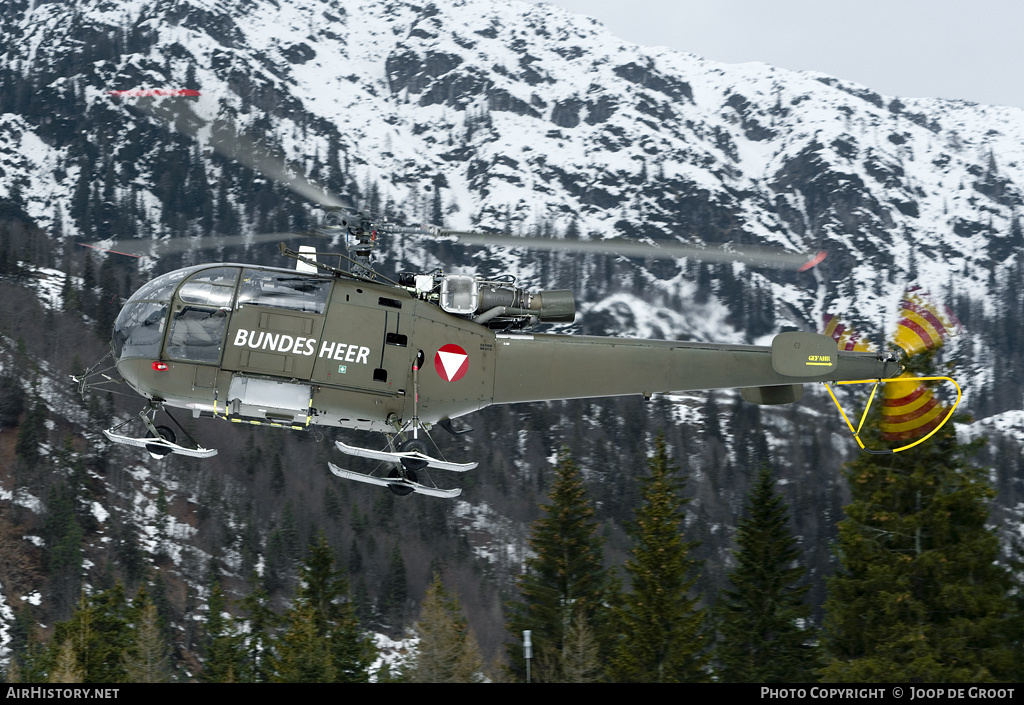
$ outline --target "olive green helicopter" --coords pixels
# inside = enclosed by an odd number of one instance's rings
[[[280,158],[264,155],[249,138],[237,134],[210,146],[319,204],[327,213],[317,233],[343,245],[344,252],[324,253],[306,245],[294,251],[281,242],[279,251],[295,265],[279,268],[237,263],[208,263],[168,272],[148,282],[129,298],[114,323],[108,369],[101,361],[74,379],[81,389],[123,383],[146,399],[140,414],[103,432],[111,442],[144,448],[156,457],[176,454],[205,459],[218,451],[199,445],[169,411],[173,409],[230,422],[293,429],[332,427],[380,432],[388,439],[383,451],[336,442],[340,452],[382,462],[370,475],[328,464],[338,477],[384,487],[399,495],[416,493],[446,498],[459,496],[461,489],[440,489],[428,478],[427,469],[464,472],[477,466],[436,458],[421,435],[436,425],[456,435],[466,432],[451,421],[493,404],[632,395],[739,387],[743,399],[760,405],[797,402],[806,383],[872,380],[894,377],[904,368],[895,352],[840,351],[834,338],[810,332],[782,332],[767,346],[638,339],[532,332],[540,324],[573,322],[576,308],[571,290],[528,291],[510,276],[489,277],[440,271],[403,273],[392,280],[374,270],[370,260],[381,235],[419,235],[476,246],[541,249],[643,258],[694,259],[806,270],[825,257],[753,248],[722,250],[675,242],[647,243],[622,239],[588,240],[530,238],[429,226],[401,226],[373,217],[289,170]],[[151,251],[152,241],[135,240],[88,245],[124,255],[134,243]],[[196,137],[200,122],[179,112],[172,118],[179,129]],[[246,242],[283,239],[278,232],[247,238]],[[156,423],[162,411],[177,430]],[[142,422],[138,434],[123,430],[131,422]]]

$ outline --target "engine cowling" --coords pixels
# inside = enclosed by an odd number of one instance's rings
[[[435,301],[444,311],[467,317],[483,325],[503,327],[513,322],[519,327],[528,327],[536,323],[572,323],[575,319],[575,302],[571,290],[556,290],[533,292],[514,286],[513,281],[489,280],[471,275],[457,274],[438,274],[434,275],[416,275],[409,277],[419,298]]]

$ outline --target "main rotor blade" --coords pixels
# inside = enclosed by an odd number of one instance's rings
[[[688,258],[713,263],[741,262],[749,265],[803,271],[808,270],[823,260],[827,254],[825,250],[814,254],[784,252],[777,249],[755,246],[725,249],[705,248],[682,243],[659,241],[656,245],[617,238],[602,240],[581,240],[526,237],[470,231],[457,231],[427,226],[429,227],[390,227],[391,232],[409,234],[425,234],[437,237],[451,237],[466,245],[488,246],[602,254],[615,254],[624,256],[660,259]]]
[[[233,135],[211,135],[210,145],[222,155],[235,160],[257,171],[288,188],[297,194],[325,208],[340,208],[355,209],[348,201],[334,196],[321,187],[309,181],[301,174],[289,170],[283,157],[277,157],[268,153],[244,132],[237,132]]]
[[[326,208],[340,208],[355,209],[351,203],[330,193],[325,189],[305,178],[301,173],[289,168],[284,156],[272,154],[246,133],[237,129],[233,131],[211,129],[208,145],[223,156],[236,161],[283,185],[298,195]],[[201,143],[198,131],[208,124],[193,112],[186,101],[170,101],[174,108],[166,107],[166,102],[162,102],[159,107],[152,100],[144,99],[137,103],[139,108],[156,119],[174,124],[177,130]]]
[[[324,237],[313,233],[304,233],[286,232],[284,233],[262,233],[250,235],[212,236],[171,238],[158,240],[142,239],[120,240],[106,240],[93,243],[76,243],[82,246],[101,251],[138,258],[144,256],[159,256],[182,253],[194,250],[205,250],[224,247],[239,246],[243,247],[267,243],[276,243],[283,240],[293,241],[297,238],[310,237]]]

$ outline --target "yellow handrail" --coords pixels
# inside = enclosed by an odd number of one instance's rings
[[[831,397],[851,431],[860,448],[869,453],[878,454],[884,454],[897,453],[923,443],[943,427],[951,417],[960,402],[962,395],[961,389],[953,378],[938,376],[907,378],[889,378],[873,380],[860,380],[829,382],[824,383]],[[879,385],[885,382],[908,382],[911,381],[947,381],[953,384],[957,391],[957,398],[944,419],[925,436],[907,445],[889,450],[874,450],[867,448],[859,436]],[[832,390],[831,385],[872,384],[873,382],[874,386],[857,428],[855,429],[846,414]]]

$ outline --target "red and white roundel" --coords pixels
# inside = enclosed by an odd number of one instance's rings
[[[446,344],[439,349],[435,356],[435,369],[441,378],[449,382],[454,382],[464,377],[468,370],[468,355],[463,348],[455,344]]]

